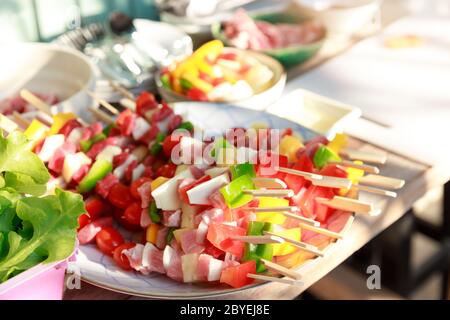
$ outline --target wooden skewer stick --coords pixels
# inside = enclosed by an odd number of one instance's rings
[[[94,116],[98,119],[108,124],[112,124],[114,123],[114,119],[107,114],[97,108],[93,106],[89,107],[89,109]]]
[[[278,207],[250,207],[240,208],[243,210],[259,212],[286,212],[284,211],[291,212],[296,212],[299,210],[297,206],[280,206]]]
[[[116,83],[116,82],[110,80],[109,82],[112,88],[125,97],[133,101],[135,100],[135,98],[133,94],[128,90],[121,85]]]
[[[386,163],[387,159],[387,154],[385,153],[375,153],[358,150],[348,148],[344,148],[346,149],[341,150],[340,154],[352,160],[360,160],[366,162],[373,163],[382,164]]]
[[[16,111],[14,111],[13,114],[14,121],[21,127],[25,129],[26,128],[30,125],[30,121],[29,121],[22,116],[21,114]]]
[[[304,171],[296,170],[288,168],[280,167],[279,166],[278,171],[281,172],[295,175],[302,176],[308,179],[313,179],[318,180],[323,179],[323,176],[319,174],[316,174]]]
[[[120,99],[120,104],[126,108],[132,110],[133,112],[136,111],[136,103],[134,101],[127,98],[124,98]]]
[[[312,231],[323,235],[328,236],[332,238],[341,239],[343,238],[343,235],[339,233],[323,228],[313,226],[306,224],[301,223],[299,224],[300,228]]]
[[[339,196],[335,196],[331,199],[329,199],[318,197],[315,200],[320,203],[336,209],[352,212],[369,214],[373,214],[374,209],[372,204],[363,202],[358,200]]]
[[[18,124],[11,120],[7,117],[2,114],[0,114],[0,128],[8,133],[10,133],[17,129],[19,127]]]
[[[359,178],[359,182],[367,185],[384,188],[391,189],[399,189],[403,187],[405,183],[405,181],[401,179],[397,179],[395,178],[378,175],[374,175],[370,174]]]
[[[334,177],[328,176],[324,176],[323,179],[315,180],[317,179],[311,179],[311,183],[316,186],[331,187],[329,188],[349,189],[352,185],[352,181],[348,179],[344,178]]]
[[[244,190],[243,193],[252,195],[258,197],[265,197],[263,196],[272,197],[292,197],[294,194],[293,190],[287,189],[268,189],[270,190],[265,189],[261,189],[259,190]]]
[[[271,261],[264,259],[261,258],[260,261],[264,264],[266,268],[270,270],[291,278],[296,280],[300,280],[302,278],[301,274],[278,264],[274,263]]]
[[[99,98],[96,94],[88,90],[85,91],[89,94],[87,95],[89,95],[102,106],[112,113],[112,114],[117,115],[119,112],[116,108],[109,103],[103,99]]]
[[[253,178],[253,184],[254,182],[256,188],[260,188],[277,189],[286,189],[287,187],[286,183],[280,179],[276,178]]]
[[[318,227],[320,224],[319,222],[312,219],[308,218],[295,214],[288,212],[281,212],[284,216],[297,220],[305,224]]]
[[[242,241],[253,244],[258,244],[279,243],[283,243],[284,241],[283,239],[277,236],[267,235],[259,235],[255,236],[234,236],[229,239],[235,240]]]
[[[332,164],[346,167],[358,169],[362,170],[366,172],[374,174],[378,174],[380,172],[379,168],[374,166],[363,164],[358,164],[351,161],[344,160],[340,162],[328,162],[328,164]]]
[[[288,278],[282,278],[274,277],[258,274],[247,274],[247,277],[263,281],[276,282],[286,284],[300,286],[304,284],[299,280],[292,279]]]
[[[353,186],[352,184],[352,189],[358,190],[380,195],[386,196],[390,197],[395,198],[397,197],[397,193],[393,191],[386,190],[379,188],[362,185],[358,184],[354,184]]]
[[[264,231],[265,234],[274,235],[279,237],[283,239],[290,244],[300,249],[321,257],[324,256],[323,252],[321,251],[316,247],[312,245],[299,241],[289,238],[284,236],[278,235],[275,233],[267,231]]]
[[[26,101],[32,105],[37,109],[42,112],[50,116],[52,116],[50,106],[28,90],[24,89],[23,88],[20,92],[20,96]]]

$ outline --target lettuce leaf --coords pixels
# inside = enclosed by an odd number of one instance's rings
[[[25,223],[29,222],[32,226],[33,232],[32,238],[28,239],[13,231],[8,232],[8,251],[4,257],[0,259],[0,282],[5,280],[16,272],[26,267],[28,268],[41,261],[47,263],[62,260],[70,256],[74,249],[76,238],[76,229],[78,225],[78,217],[85,212],[84,205],[81,195],[57,189],[54,195],[42,197],[28,197],[18,200],[16,204],[16,208],[17,216]],[[38,259],[36,253],[41,257]]]
[[[17,192],[24,194],[26,194],[38,196],[43,194],[46,192],[47,188],[46,184],[40,184],[35,182],[31,177],[24,174],[13,172],[6,172],[4,178],[6,186],[13,189]]]
[[[28,141],[24,135],[24,134],[18,131],[12,132],[5,138],[0,135],[0,173],[7,172],[11,172],[27,176],[36,184],[41,185],[47,183],[50,177],[50,176],[44,164],[35,153],[29,150]],[[0,184],[3,184],[8,187],[7,181],[2,177]]]

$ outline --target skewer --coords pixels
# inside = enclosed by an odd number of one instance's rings
[[[276,178],[264,178],[258,177],[260,178],[254,178],[252,179],[254,184],[256,188],[260,188],[277,189],[286,189],[287,187],[286,183],[280,179]]]
[[[345,167],[359,169],[369,173],[376,174],[377,174],[380,172],[379,168],[374,166],[363,164],[358,164],[351,161],[345,160],[340,161],[342,162],[329,162],[329,164],[332,164]]]
[[[116,108],[109,103],[103,99],[99,97],[94,93],[89,90],[85,90],[88,94],[90,96],[102,106],[112,113],[112,114],[117,115],[119,112]]]
[[[313,179],[312,178],[311,183],[316,186],[320,186],[334,188],[344,189],[348,189],[352,186],[352,181],[348,179],[344,178],[335,177],[329,176],[324,176],[323,179],[315,180],[317,179]]]
[[[283,239],[290,244],[304,251],[306,251],[315,255],[322,257],[324,256],[323,252],[321,251],[316,247],[312,245],[299,241],[284,236],[278,235],[275,233],[267,231],[264,231],[265,234],[277,236]]]
[[[270,190],[262,189],[260,190],[244,190],[243,193],[252,195],[258,197],[268,196],[269,197],[292,197],[294,194],[293,190],[287,189],[272,189]]]
[[[378,175],[374,175],[370,174],[359,178],[359,182],[367,185],[384,188],[391,189],[399,189],[403,187],[405,182],[404,180],[395,178]]]
[[[263,281],[277,282],[279,283],[292,285],[296,285],[300,286],[304,284],[301,281],[293,279],[287,278],[281,278],[269,276],[258,274],[249,274],[251,273],[247,274],[247,277]]]
[[[308,179],[312,179],[319,180],[324,178],[325,177],[319,174],[316,174],[304,171],[296,170],[288,168],[280,167],[279,166],[278,171],[281,172],[296,175],[301,176]]]
[[[131,92],[121,85],[111,80],[110,79],[109,83],[113,89],[128,99],[134,101],[135,99],[134,95]]]
[[[296,280],[300,280],[302,277],[299,273],[285,267],[277,264],[265,259],[261,258],[260,261],[264,264],[266,268],[270,270],[278,273],[287,277],[289,277]]]
[[[20,92],[20,96],[26,101],[32,105],[37,109],[42,112],[50,116],[52,115],[50,106],[28,90],[23,88]]]
[[[243,210],[251,210],[257,212],[296,212],[300,209],[296,206],[280,206],[278,207],[252,207],[240,208]]]
[[[363,202],[359,200],[347,198],[339,196],[335,196],[331,199],[329,199],[318,197],[315,200],[319,203],[323,204],[336,209],[352,212],[361,213],[372,215],[374,215],[374,209],[372,204]]]
[[[269,235],[260,235],[256,236],[234,236],[229,239],[240,241],[242,241],[253,244],[258,244],[279,243],[283,243],[284,241],[283,239],[277,236]]]
[[[127,98],[124,98],[120,99],[120,104],[126,108],[132,110],[134,112],[136,109],[136,103],[134,101]]]
[[[114,119],[104,112],[93,106],[90,106],[89,109],[92,114],[97,118],[102,121],[103,121],[108,124],[112,124],[114,123]]]
[[[316,233],[331,237],[331,238],[342,239],[343,237],[343,235],[339,233],[323,228],[313,226],[306,224],[300,223],[299,226],[301,228],[312,231]]]
[[[386,196],[390,197],[395,198],[397,197],[397,193],[392,191],[386,190],[379,188],[362,185],[358,184],[354,184],[353,186],[352,184],[352,189],[368,192],[375,194]]]
[[[13,118],[16,123],[17,124],[21,127],[23,128],[27,128],[29,126],[30,122],[24,118],[21,114],[16,111],[14,111],[13,114]]]
[[[387,154],[385,153],[375,153],[358,150],[348,148],[344,148],[346,149],[341,150],[340,154],[350,159],[351,160],[360,160],[366,162],[379,164],[383,164],[386,163],[387,159]]]
[[[320,224],[318,221],[308,218],[295,214],[288,212],[281,212],[284,216],[297,220],[304,224],[308,224],[309,225],[318,227]]]
[[[0,128],[8,133],[10,133],[17,129],[19,127],[18,124],[11,120],[7,117],[2,114],[0,114]]]

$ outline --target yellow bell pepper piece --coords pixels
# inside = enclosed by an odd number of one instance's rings
[[[348,143],[348,136],[344,134],[339,133],[337,134],[336,134],[333,140],[328,143],[327,147],[333,151],[337,154],[344,148],[345,148]]]
[[[44,139],[47,135],[50,129],[50,128],[38,120],[34,119],[32,121],[24,133],[27,138],[31,141],[30,148],[33,149],[36,145],[38,143]]]
[[[364,171],[360,169],[352,168],[347,168],[346,170],[347,174],[347,178],[352,181],[353,184],[357,184],[359,180],[360,177],[364,176]],[[343,196],[347,194],[349,190],[347,189],[340,189],[339,192],[340,195]],[[363,164],[363,162],[361,161],[356,160],[356,161],[353,162],[356,164]]]
[[[198,71],[193,63],[193,60],[190,58],[187,59],[179,63],[173,71],[172,74],[173,81],[172,84],[172,88],[175,92],[180,93],[182,93],[182,88],[180,82],[181,75],[185,73],[192,74],[198,77]]]
[[[189,228],[179,228],[181,229],[177,229],[173,231],[173,234],[176,241],[179,242],[181,241],[181,237],[183,233],[189,230],[192,230]]]
[[[157,236],[159,229],[160,228],[158,224],[151,224],[147,227],[146,232],[146,241],[152,243],[152,244],[156,244]]]
[[[188,73],[183,73],[182,78],[188,81],[189,82],[195,87],[199,89],[205,93],[209,93],[214,87],[209,83],[203,80]]]
[[[219,40],[213,40],[204,44],[196,50],[193,54],[193,56],[196,60],[208,58],[208,59],[215,60],[217,57],[222,51],[224,47],[224,44]]]
[[[277,244],[279,243],[273,245],[273,255],[276,256],[286,255],[294,252],[298,250],[296,247],[286,242]],[[274,232],[278,235],[290,238],[291,239],[299,241],[301,240],[301,229],[299,228],[294,228],[290,229],[287,229],[282,231],[276,232]]]
[[[295,162],[297,159],[296,154],[297,150],[304,147],[303,143],[296,137],[288,135],[286,135],[281,139],[279,147],[280,153],[280,154],[284,155],[288,157],[289,162]]]
[[[256,215],[256,220],[265,222],[269,222],[275,224],[282,224],[285,222],[286,218],[284,215],[278,212],[257,212]],[[285,206],[289,206],[289,200],[284,199],[280,198],[270,197],[259,197],[259,207],[263,207],[267,208]]]
[[[153,191],[163,184],[169,180],[169,178],[164,177],[160,176],[151,182],[151,190]]]
[[[68,120],[75,119],[77,116],[73,113],[69,113],[71,112],[67,113],[60,113],[53,116],[53,123],[50,129],[49,135],[53,135],[58,133],[59,131],[64,125]]]

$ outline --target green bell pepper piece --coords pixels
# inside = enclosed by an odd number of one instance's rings
[[[241,163],[243,164],[232,165],[230,169],[232,177],[233,180],[241,176],[246,175],[250,176],[251,178],[256,177],[256,174],[255,169],[253,164],[247,163]]]
[[[192,132],[194,129],[194,125],[189,121],[185,121],[187,122],[183,122],[176,128],[179,129],[184,129],[190,132]]]
[[[154,223],[158,223],[161,221],[161,217],[159,213],[155,202],[153,201],[148,208],[148,213],[152,222]]]
[[[113,167],[111,162],[104,160],[100,159],[96,160],[84,178],[83,178],[78,186],[78,192],[85,193],[91,191],[95,187],[96,183],[102,179],[108,174],[112,171]]]
[[[220,137],[214,141],[214,146],[212,150],[211,151],[211,156],[214,157],[216,156],[216,151],[217,149],[228,148],[234,148],[234,146],[229,143],[229,141],[222,137]]]
[[[325,166],[326,166],[328,162],[333,161],[341,162],[341,158],[329,148],[323,145],[321,145],[317,150],[315,154],[313,159],[314,165],[316,168],[321,169]]]
[[[92,144],[94,144],[101,141],[105,140],[108,137],[102,132],[100,133],[99,133],[95,135],[91,138]]]
[[[180,81],[180,86],[186,91],[187,91],[193,87],[192,83],[187,80],[183,78],[181,78]]]
[[[169,229],[168,234],[166,236],[166,243],[169,244],[170,244],[170,243],[174,237],[174,234],[173,233],[176,228],[172,228],[174,227],[170,228]]]
[[[92,144],[93,144],[91,140],[84,140],[80,141],[80,147],[83,152],[86,153],[89,151],[92,146]]]
[[[158,155],[161,152],[162,148],[162,143],[164,140],[166,136],[164,133],[160,132],[157,135],[153,144],[150,148],[150,154],[154,156]]]
[[[163,86],[164,87],[168,89],[170,89],[171,88],[170,83],[170,79],[168,74],[163,74],[160,78],[161,82]]]
[[[113,129],[115,126],[115,124],[110,124],[106,126],[103,130],[104,131],[102,131],[105,136],[109,136],[111,129]]]
[[[266,270],[264,263],[262,263],[260,259],[271,261],[273,257],[273,244],[254,244],[246,243],[244,252],[243,261],[256,260],[256,272],[262,272]],[[251,236],[254,235],[264,235],[265,231],[273,231],[273,224],[259,221],[250,221],[247,231],[247,235]]]
[[[251,190],[255,189],[255,187],[251,177],[247,175],[243,175],[231,181],[227,186],[220,188],[220,192],[224,198],[227,205],[231,209],[243,206],[249,202],[253,199],[252,195],[245,194],[241,191],[247,190]]]

